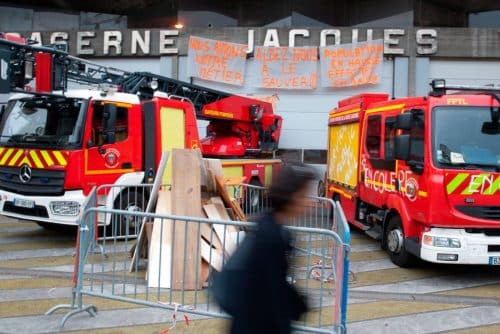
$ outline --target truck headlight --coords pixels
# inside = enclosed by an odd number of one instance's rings
[[[424,244],[437,247],[457,248],[461,248],[461,243],[459,239],[455,238],[443,237],[439,237],[427,235],[424,235]]]
[[[55,215],[68,216],[75,216],[79,214],[80,210],[80,205],[78,202],[70,201],[53,201],[55,202],[50,202],[50,208],[51,212]]]

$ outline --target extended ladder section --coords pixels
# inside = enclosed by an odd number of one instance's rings
[[[115,86],[122,92],[136,94],[142,99],[151,99],[155,91],[163,92],[177,97],[189,99],[194,105],[197,114],[201,115],[202,106],[233,95],[228,93],[215,90],[147,72],[130,72],[98,64],[79,58],[71,56],[63,50],[53,47],[43,47],[21,44],[0,38],[0,57],[2,74],[0,88],[0,93],[7,93],[13,91],[25,91],[25,87],[35,76],[37,79],[35,92],[48,93],[55,91],[65,91],[68,87],[68,82],[90,85],[107,86]]]

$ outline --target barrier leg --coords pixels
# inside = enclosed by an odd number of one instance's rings
[[[72,292],[71,300],[70,304],[60,304],[53,307],[48,310],[44,315],[49,315],[61,309],[70,309],[70,311],[65,314],[60,323],[60,329],[62,329],[68,319],[74,315],[81,313],[86,312],[92,317],[95,317],[97,313],[97,307],[94,305],[83,305],[82,296],[80,293],[77,298],[77,291]],[[78,299],[78,303],[76,303],[75,300]]]

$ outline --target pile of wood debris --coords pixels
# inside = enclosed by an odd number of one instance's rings
[[[188,290],[201,289],[207,280],[211,269],[220,271],[224,261],[232,254],[243,237],[243,233],[236,225],[214,224],[155,218],[154,222],[145,222],[138,241],[141,257],[147,257],[147,277],[149,287],[155,287]],[[224,179],[221,162],[217,159],[203,159],[198,150],[174,149],[171,154],[172,170],[171,187],[160,187],[157,195],[156,214],[206,218],[211,220],[226,221],[234,220],[245,222],[246,217],[237,200],[228,193],[227,186],[242,183],[245,179]],[[139,252],[135,251],[132,259],[131,270],[135,269],[136,259]]]

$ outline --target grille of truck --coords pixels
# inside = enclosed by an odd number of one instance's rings
[[[455,206],[456,209],[462,213],[474,217],[484,219],[492,220],[496,220],[500,219],[500,206]]]
[[[62,195],[64,192],[64,187],[65,171],[37,169],[32,169],[31,174],[31,178],[27,183],[22,182],[19,176],[20,174],[20,168],[16,167],[0,167],[0,189],[1,189],[19,194],[28,195],[46,195],[51,196]]]

